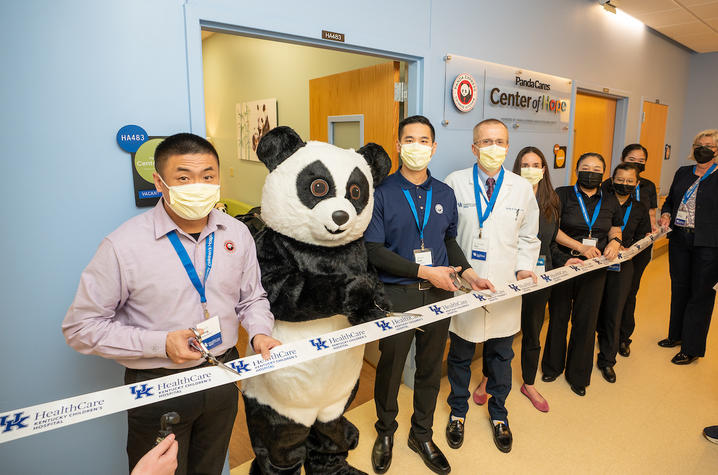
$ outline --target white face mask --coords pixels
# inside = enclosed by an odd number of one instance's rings
[[[544,173],[544,168],[522,167],[521,170],[521,176],[530,182],[531,185],[535,185],[539,183],[543,179]]]
[[[432,151],[432,147],[415,142],[416,143],[402,144],[400,155],[403,163],[409,170],[416,171],[420,171],[427,167],[431,159]]]
[[[204,183],[197,183],[174,186],[170,186],[160,177],[161,181],[169,189],[169,198],[167,202],[172,210],[181,217],[188,220],[198,220],[207,216],[220,198],[220,185]]]
[[[487,170],[491,171],[499,169],[502,165],[506,157],[507,149],[494,144],[490,145],[490,146],[479,148],[479,163]]]

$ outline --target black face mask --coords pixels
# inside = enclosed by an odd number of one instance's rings
[[[640,173],[644,172],[645,168],[645,164],[644,163],[632,162],[628,162],[626,163],[630,163],[635,166],[636,166],[639,172]]]
[[[602,173],[590,171],[578,171],[577,176],[577,183],[584,188],[589,189],[594,189],[600,186],[603,177]]]
[[[634,192],[635,188],[635,186],[622,183],[621,184],[615,183],[613,183],[613,187],[615,192],[620,195],[624,196],[626,195],[630,195]]]
[[[709,147],[701,146],[694,149],[693,155],[697,163],[701,164],[706,163],[710,161],[714,158],[714,152]]]

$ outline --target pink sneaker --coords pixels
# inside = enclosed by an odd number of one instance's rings
[[[482,405],[486,404],[486,403],[488,399],[488,395],[486,392],[482,393],[479,392],[479,388],[481,387],[481,383],[476,389],[473,393],[473,400],[476,404],[481,406]]]
[[[545,399],[542,401],[538,399],[532,398],[525,386],[523,383],[520,389],[521,393],[525,395],[531,402],[536,409],[542,412],[549,412],[549,405]]]

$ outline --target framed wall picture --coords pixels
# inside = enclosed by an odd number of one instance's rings
[[[278,111],[276,98],[266,99],[235,104],[236,105],[237,142],[238,146],[238,158],[242,160],[259,161],[256,152],[259,141],[268,131],[277,126],[278,122]]]

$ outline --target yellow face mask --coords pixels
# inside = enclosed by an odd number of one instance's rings
[[[507,149],[494,144],[479,148],[479,162],[486,170],[493,171],[499,169],[502,165],[506,157]]]
[[[415,142],[416,143],[402,144],[400,155],[404,166],[413,171],[419,171],[427,167],[431,159],[432,151],[432,147]]]
[[[207,216],[220,198],[220,185],[204,183],[197,183],[175,186],[170,186],[160,177],[161,181],[169,189],[169,196],[167,202],[172,210],[181,217],[188,220],[198,220]]]
[[[535,185],[540,182],[543,178],[544,174],[544,169],[542,168],[525,167],[521,169],[521,176],[530,182],[531,185]]]

